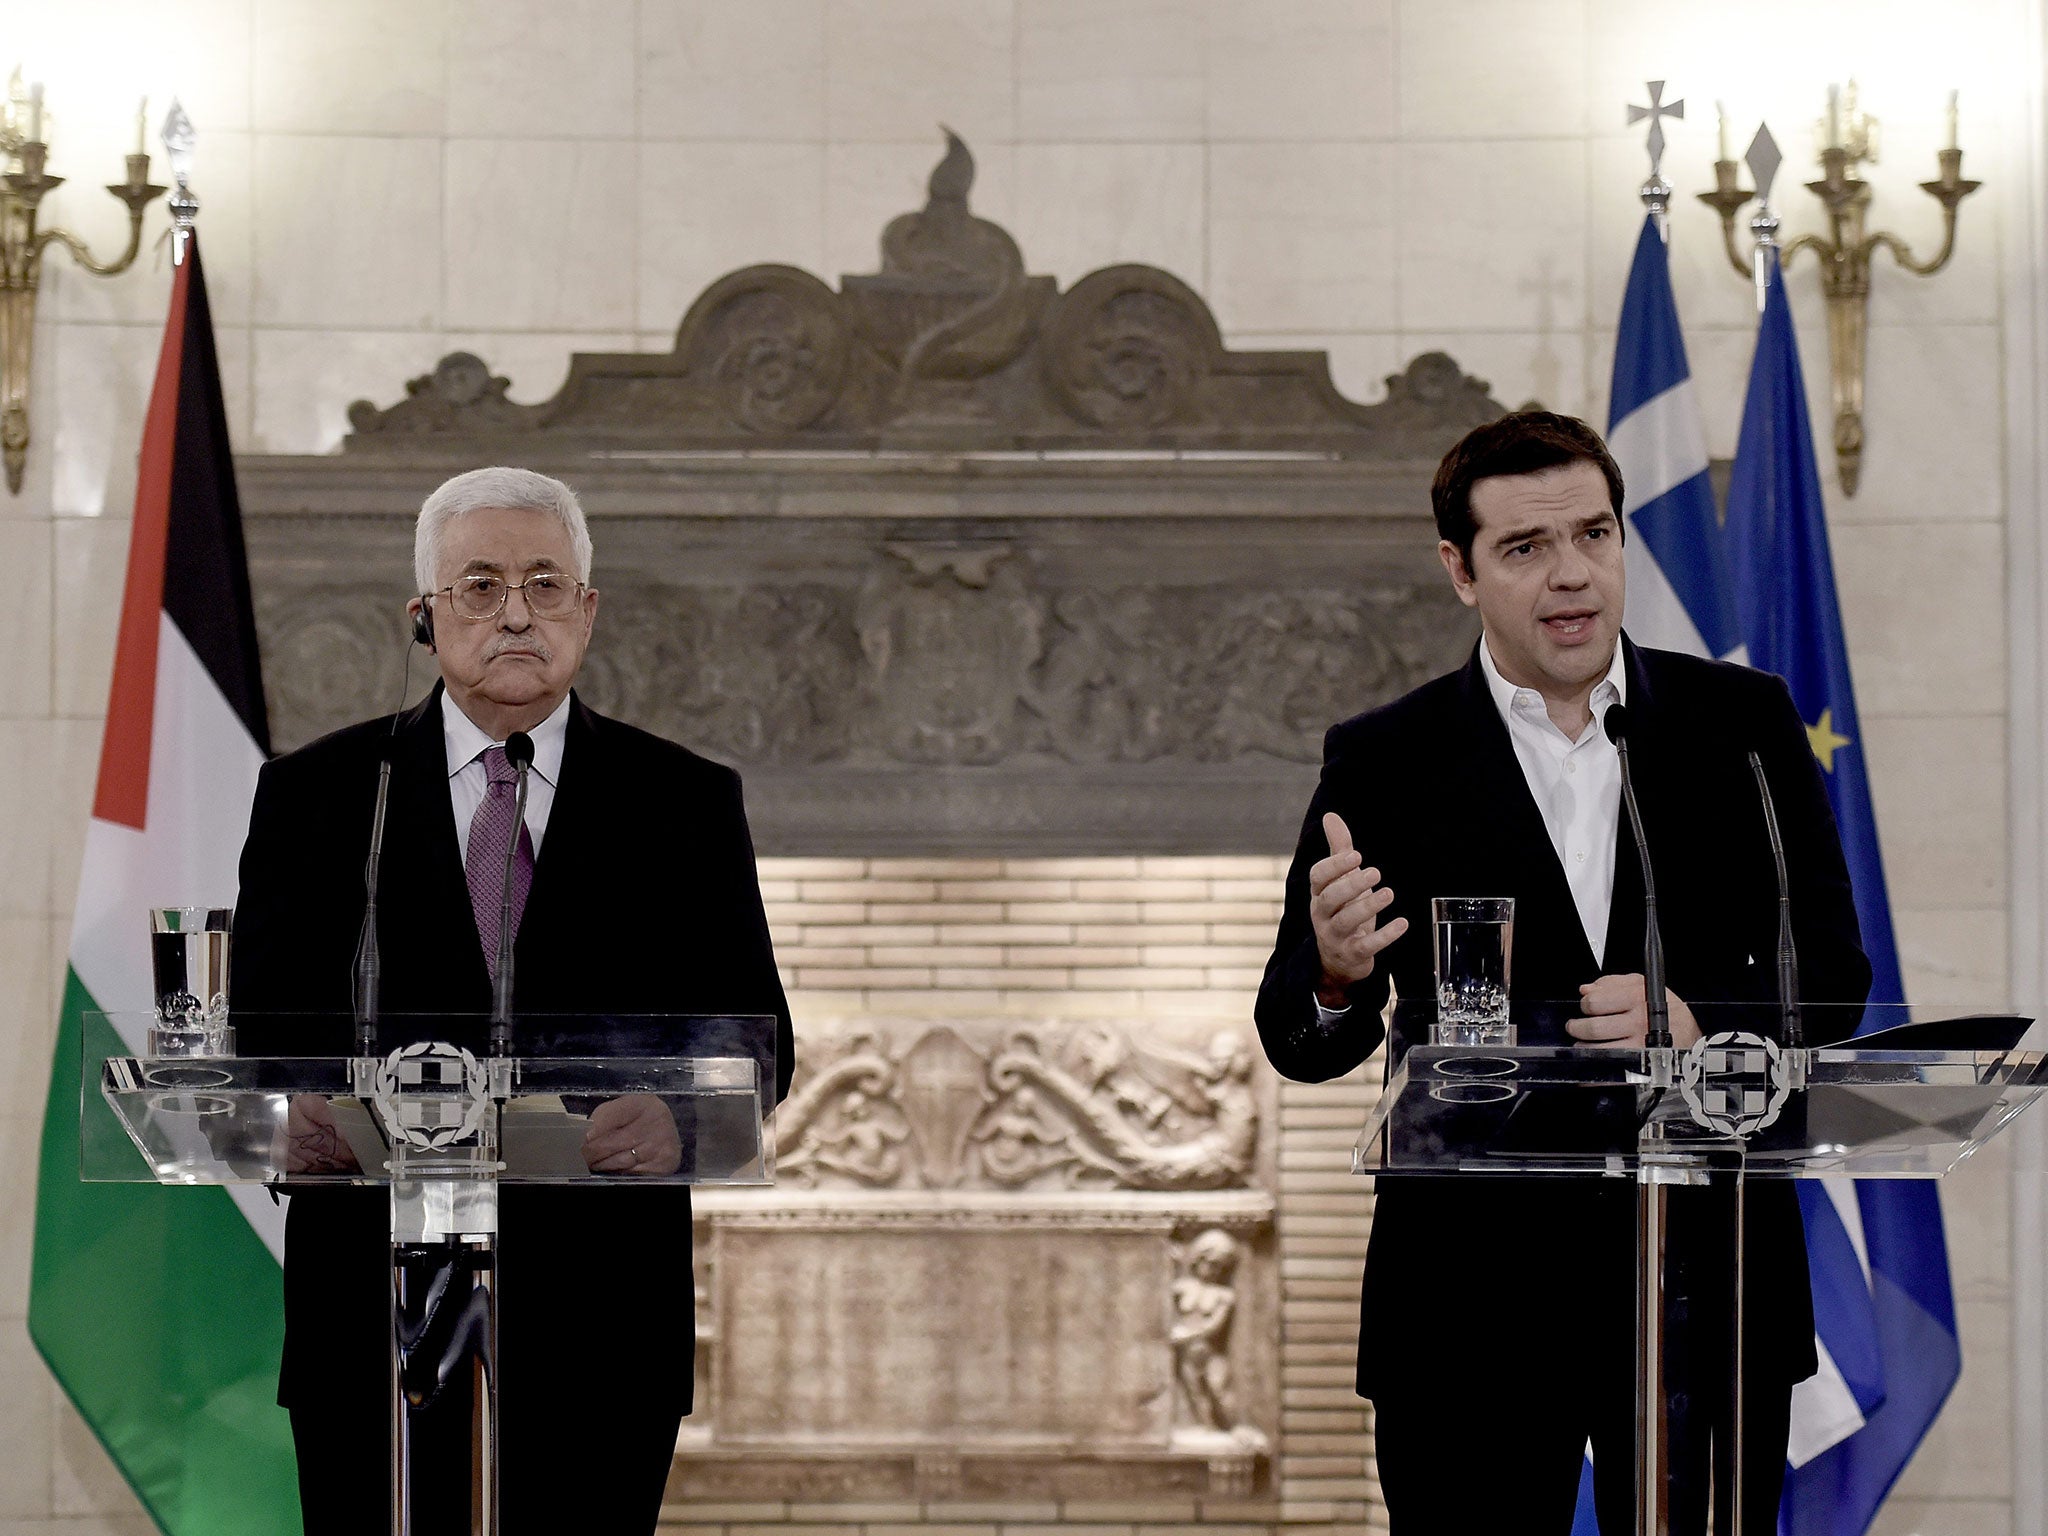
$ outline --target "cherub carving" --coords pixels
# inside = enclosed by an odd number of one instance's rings
[[[1228,1433],[1234,1426],[1229,1398],[1231,1379],[1227,1345],[1237,1297],[1231,1282],[1239,1255],[1238,1243],[1222,1229],[1210,1228],[1197,1235],[1184,1250],[1184,1272],[1171,1285],[1175,1317],[1170,1333],[1176,1375],[1185,1405],[1198,1426]]]
[[[991,1106],[970,1136],[979,1147],[983,1170],[993,1182],[1008,1186],[1019,1186],[1048,1171],[1076,1160],[1071,1144],[1073,1132],[1048,1113],[1033,1088],[1023,1085]]]
[[[828,1104],[806,1130],[794,1155],[784,1163],[794,1162],[802,1173],[807,1166],[836,1173],[871,1186],[893,1186],[905,1172],[902,1144],[909,1139],[909,1127],[898,1105],[855,1087],[845,1092],[836,1103]]]

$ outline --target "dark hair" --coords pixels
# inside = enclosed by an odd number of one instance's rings
[[[1492,477],[1532,474],[1582,461],[1596,465],[1605,477],[1617,523],[1623,518],[1624,484],[1619,468],[1599,434],[1583,420],[1542,410],[1516,411],[1470,431],[1442,458],[1432,486],[1432,503],[1439,537],[1457,548],[1469,574],[1477,526],[1470,507],[1470,492],[1476,481]]]

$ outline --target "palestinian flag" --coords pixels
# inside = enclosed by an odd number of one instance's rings
[[[89,1011],[147,1012],[152,1003],[147,912],[158,904],[234,904],[238,858],[268,734],[242,534],[205,285],[195,237],[175,273],[170,311],[144,429],[125,589],[97,786],[77,904],[41,1150],[28,1328],[43,1358],[163,1531],[175,1536],[275,1536],[301,1528],[287,1418],[274,1402],[282,1326],[282,1212],[264,1189],[80,1182],[80,1033]],[[122,1050],[105,1021],[94,1021],[93,1051]]]

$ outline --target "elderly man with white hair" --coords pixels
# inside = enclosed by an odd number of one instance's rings
[[[599,612],[586,517],[567,485],[529,470],[495,467],[454,476],[425,500],[416,531],[413,637],[436,656],[441,680],[416,708],[342,730],[265,765],[241,864],[234,999],[238,1016],[263,1021],[265,1051],[290,1051],[290,1014],[348,1015],[380,761],[392,762],[380,885],[381,1008],[389,1035],[411,1015],[441,1039],[490,1012],[509,867],[517,1015],[773,1014],[779,1019],[777,1099],[787,1090],[793,1051],[736,773],[588,708],[572,691]],[[694,1336],[690,1198],[679,1184],[636,1188],[508,1186],[501,1193],[499,1254],[502,1529],[509,1536],[562,1530],[642,1536],[654,1528],[680,1421],[691,1405]],[[294,1192],[287,1221],[284,1354],[278,1398],[291,1415],[307,1536],[389,1529],[390,1322],[386,1200],[380,1189],[322,1186]],[[659,1099],[624,1097],[595,1106],[581,1155],[594,1172],[673,1173],[686,1149]],[[448,1506],[416,1510],[412,1530],[466,1530],[467,1409],[423,1422],[414,1456],[455,1466]],[[300,1111],[309,1167],[351,1165],[347,1142],[321,1123],[317,1099]],[[534,750],[523,822],[514,812],[506,742],[521,732]]]

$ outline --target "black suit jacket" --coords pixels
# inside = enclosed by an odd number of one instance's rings
[[[515,1014],[770,1013],[779,1019],[777,1100],[787,1091],[794,1056],[788,1009],[772,955],[737,774],[658,737],[600,715],[572,700],[557,791],[516,942]],[[298,1045],[286,1015],[308,1011],[348,1014],[379,753],[394,752],[380,890],[381,1008],[388,1023],[410,1014],[488,1015],[492,994],[461,863],[445,759],[441,688],[401,717],[352,726],[264,766],[242,860],[233,963],[233,998],[245,1050],[258,1055],[338,1048],[332,1032]],[[508,1416],[548,1398],[550,1415],[596,1396],[607,1415],[674,1427],[691,1404],[694,1323],[690,1200],[686,1187],[521,1187],[501,1191],[501,1377]],[[288,1407],[311,1392],[357,1394],[380,1423],[389,1347],[386,1193],[325,1187],[294,1193],[287,1219],[285,1352],[279,1398]]]
[[[1392,1057],[1427,1037],[1435,1009],[1430,899],[1448,894],[1516,897],[1510,1000],[1523,1044],[1565,1044],[1580,985],[1602,974],[1642,970],[1644,913],[1638,857],[1623,815],[1603,964],[1595,962],[1554,849],[1483,674],[1476,647],[1468,665],[1327,733],[1324,766],[1287,880],[1284,916],[1256,1005],[1260,1035],[1274,1067],[1294,1080],[1323,1081],[1356,1068],[1385,1038],[1380,1014],[1394,992]],[[1632,773],[1656,873],[1668,984],[1709,1031],[1728,1023],[1775,1033],[1776,877],[1747,750],[1761,754],[1784,833],[1800,966],[1809,1044],[1852,1033],[1870,982],[1845,865],[1822,778],[1783,680],[1750,669],[1637,647],[1624,637]],[[1400,1325],[1404,1316],[1480,1281],[1535,1327],[1579,1331],[1601,1303],[1632,1327],[1633,1185],[1620,1182],[1381,1178],[1364,1284],[1358,1387],[1367,1396],[1404,1389],[1433,1367],[1428,1331]],[[1327,810],[1343,815],[1359,851],[1396,895],[1381,921],[1405,916],[1410,926],[1352,993],[1353,1011],[1330,1031],[1318,1027],[1313,993],[1322,971],[1308,914],[1308,869],[1329,852],[1320,819]],[[1747,1245],[1752,1347],[1791,1381],[1815,1369],[1810,1292],[1797,1210],[1788,1185],[1751,1184]]]

